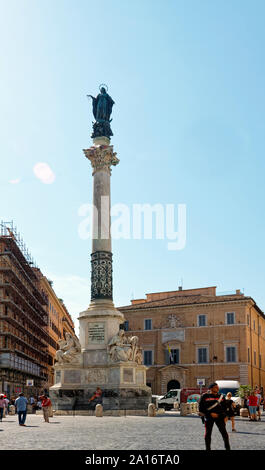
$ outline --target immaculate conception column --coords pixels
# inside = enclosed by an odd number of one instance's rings
[[[93,125],[93,146],[84,150],[84,154],[90,162],[92,167],[93,183],[93,228],[91,262],[91,302],[87,311],[80,313],[80,340],[83,352],[87,352],[87,361],[93,361],[95,354],[96,336],[98,336],[98,343],[99,348],[107,344],[110,338],[119,331],[119,326],[124,320],[123,314],[115,309],[113,302],[111,237],[110,228],[110,209],[111,193],[110,186],[111,166],[117,165],[119,161],[109,139],[113,135],[110,126],[110,117],[114,102],[108,94],[105,85],[100,87],[100,92],[96,98],[90,95],[93,103],[93,114],[96,120]],[[108,316],[108,321],[101,322],[100,320],[107,320]]]
[[[93,140],[94,146],[88,150],[84,150],[85,156],[90,160],[93,170],[93,204],[94,208],[93,219],[93,233],[91,263],[91,301],[95,301],[99,299],[104,299],[112,300],[112,258],[111,245],[110,222],[110,187],[111,165],[116,165],[119,161],[116,155],[113,151],[113,146],[109,146],[110,140],[106,137],[95,137]]]
[[[124,321],[124,315],[116,309],[113,303],[112,282],[112,259],[110,225],[110,187],[111,167],[117,165],[119,161],[110,142],[112,132],[110,127],[112,107],[114,103],[112,99],[107,93],[105,86],[100,86],[100,92],[96,98],[92,97],[95,121],[93,125],[93,145],[84,151],[85,156],[91,162],[93,179],[93,228],[91,262],[91,301],[89,307],[79,315],[80,329],[80,342],[71,335],[59,343],[60,349],[56,352],[55,377],[55,384],[50,390],[52,401],[58,413],[78,412],[90,414],[94,412],[93,396],[98,386],[102,391],[102,401],[104,412],[113,413],[117,415],[123,415],[128,412],[138,415],[147,414],[147,409],[151,400],[151,389],[146,386],[146,368],[142,363],[142,351],[137,336],[127,337],[120,326]]]

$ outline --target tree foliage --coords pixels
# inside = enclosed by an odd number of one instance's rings
[[[236,396],[241,397],[239,398],[243,398],[247,395],[251,393],[252,389],[251,385],[240,385],[240,386],[236,394]]]

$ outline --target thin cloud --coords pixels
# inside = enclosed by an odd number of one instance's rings
[[[52,184],[55,180],[55,175],[54,173],[48,164],[43,162],[39,162],[33,167],[33,171],[35,175],[42,183],[47,184]]]
[[[8,182],[11,184],[16,184],[20,183],[21,179],[20,181],[20,178],[16,178],[18,179],[13,179]]]

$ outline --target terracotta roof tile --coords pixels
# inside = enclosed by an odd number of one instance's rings
[[[206,303],[210,303],[214,302],[215,303],[227,301],[244,300],[252,299],[250,297],[246,297],[243,295],[222,295],[218,296],[198,295],[189,295],[185,296],[184,295],[180,296],[175,296],[160,300],[144,302],[137,304],[126,306],[118,307],[118,309],[123,310],[137,310],[156,307],[176,306],[197,304]]]

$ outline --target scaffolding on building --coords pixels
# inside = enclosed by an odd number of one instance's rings
[[[37,393],[42,387],[43,381],[47,382],[48,348],[49,337],[46,330],[48,323],[47,307],[48,303],[48,297],[40,286],[41,272],[25,244],[23,239],[12,221],[10,222],[0,221],[0,228],[0,387],[4,392],[4,384],[10,388],[10,393],[14,393],[15,389],[20,388],[24,389],[27,379],[35,379]]]

